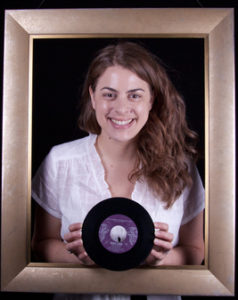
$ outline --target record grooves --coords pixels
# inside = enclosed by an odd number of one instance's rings
[[[100,202],[91,209],[87,215],[83,223],[82,236],[84,247],[89,256],[97,265],[110,270],[120,271],[130,269],[139,266],[148,256],[153,246],[154,234],[154,224],[148,212],[139,204],[131,199],[123,198],[110,198]]]

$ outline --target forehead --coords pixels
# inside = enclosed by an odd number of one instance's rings
[[[97,84],[98,87],[106,84],[111,86],[112,87],[120,86],[124,87],[141,86],[139,87],[149,88],[148,83],[142,79],[135,73],[131,71],[130,70],[118,65],[114,66],[111,66],[106,69],[99,78]]]

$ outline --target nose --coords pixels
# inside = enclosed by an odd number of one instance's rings
[[[120,95],[120,97],[119,95],[114,103],[114,108],[117,113],[123,115],[121,114],[125,114],[131,112],[132,109],[131,104],[126,95]]]

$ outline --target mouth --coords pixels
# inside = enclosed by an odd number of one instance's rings
[[[122,120],[111,118],[109,118],[110,121],[113,126],[117,128],[129,128],[135,120],[136,119],[131,118],[126,120]]]
[[[134,119],[122,120],[111,119],[112,122],[118,125],[126,125],[132,122],[133,120]]]

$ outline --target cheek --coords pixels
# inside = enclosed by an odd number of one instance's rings
[[[109,104],[103,101],[96,101],[95,104],[95,108],[96,114],[108,114],[106,113],[110,112],[111,109]]]
[[[152,106],[148,103],[144,104],[146,103],[139,105],[136,110],[138,114],[139,115],[143,115],[141,116],[147,117],[149,114],[151,107]]]

